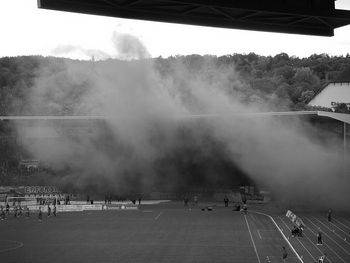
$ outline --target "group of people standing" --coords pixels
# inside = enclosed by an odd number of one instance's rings
[[[194,200],[194,205],[197,206],[198,206],[198,195],[194,195],[193,202]],[[188,204],[189,200],[187,196],[184,196],[184,205],[187,206],[188,206]]]
[[[27,207],[24,209],[20,204],[18,205],[14,205],[12,211],[13,209],[14,218],[23,217],[23,210],[25,210],[25,217],[26,219],[29,218],[29,208]],[[7,203],[4,209],[1,205],[0,208],[0,212],[1,220],[3,220],[7,219],[6,216],[6,215],[10,215],[10,207],[8,203]]]
[[[30,210],[28,206],[23,209],[21,205],[17,205],[19,206],[14,206],[12,210],[13,212],[14,218],[17,218],[25,216],[25,219],[29,219],[30,217]],[[0,206],[0,212],[1,220],[5,220],[7,219],[6,215],[10,215],[10,207],[8,203],[7,203],[5,208],[2,207],[4,206]],[[57,215],[57,209],[55,204],[52,209],[50,206],[50,204],[48,204],[47,208],[47,212],[48,218],[52,215],[56,217]],[[41,221],[43,213],[42,212],[41,206],[39,206],[38,213],[38,220]],[[25,215],[23,215],[23,210],[25,210]]]
[[[57,215],[57,210],[55,204],[52,210],[49,204],[48,206],[47,209],[47,217],[50,218],[51,214],[56,217]],[[38,212],[38,221],[42,221],[43,211],[42,213],[41,207],[39,207]]]

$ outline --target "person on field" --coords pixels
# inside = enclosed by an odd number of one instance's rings
[[[186,195],[184,198],[184,206],[188,206],[188,198]]]
[[[142,198],[140,194],[138,196],[138,200],[139,206],[141,204],[141,200]]]
[[[41,207],[39,207],[38,214],[38,221],[42,221],[42,212]]]
[[[22,216],[21,217],[23,216],[22,210],[23,210],[21,205],[19,203],[18,208],[18,217]]]
[[[18,207],[16,206],[15,205],[13,209],[14,211],[14,218],[18,217]]]
[[[333,221],[331,219],[331,211],[330,207],[327,215],[328,221],[329,222]]]
[[[197,207],[198,203],[198,197],[196,194],[194,197],[194,203]]]
[[[225,207],[228,207],[228,204],[229,200],[227,196],[226,197],[225,195],[224,200]]]
[[[287,261],[288,254],[285,247],[283,247],[283,255],[282,253],[283,262],[286,263]]]
[[[3,207],[1,205],[1,210],[0,208],[1,212],[1,220],[7,219],[6,218],[6,213]]]
[[[241,211],[241,209],[240,204],[235,204],[234,207],[233,211]]]
[[[293,237],[297,235],[299,231],[298,227],[296,226],[295,225],[291,231],[292,235],[292,237]]]
[[[50,203],[47,208],[48,214],[48,219],[51,215],[51,210]]]
[[[6,205],[6,214],[9,215],[9,213],[10,207],[8,203]]]
[[[56,206],[54,206],[53,210],[53,214],[56,218],[57,209],[56,211]]]
[[[319,257],[317,262],[320,263],[326,263],[327,261],[326,257],[327,259],[327,253],[326,252],[321,256]]]
[[[247,214],[247,204],[244,204],[243,207],[243,209],[242,209],[245,215]]]
[[[28,207],[26,207],[25,218],[25,219],[29,219],[30,213],[30,211]]]
[[[317,245],[321,245],[322,246],[323,245],[322,238],[322,232],[321,228],[318,228],[317,239]]]

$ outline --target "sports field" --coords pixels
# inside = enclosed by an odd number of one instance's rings
[[[168,202],[157,204],[141,204],[140,210],[108,210],[58,213],[56,217],[47,218],[46,212],[41,222],[38,221],[37,214],[31,213],[29,221],[23,218],[15,218],[10,214],[6,220],[0,221],[0,262],[122,262],[144,263],[171,262],[211,262],[235,262],[239,263],[282,262],[282,246],[286,247],[288,254],[288,262],[314,262],[326,250],[330,263],[350,262],[350,214],[338,214],[334,213],[333,222],[329,224],[324,214],[316,213],[304,213],[298,214],[306,224],[305,237],[292,238],[290,232],[292,224],[285,214],[285,209],[271,209],[264,207],[250,207],[247,216],[240,212],[232,211],[232,206],[226,207],[221,204],[212,204],[212,211],[201,211],[209,204],[185,207],[179,202]],[[324,246],[316,246],[316,229],[320,225],[324,232]]]

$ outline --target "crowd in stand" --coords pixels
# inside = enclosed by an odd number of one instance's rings
[[[41,172],[45,172],[53,175],[53,171],[50,168],[41,166],[39,164],[33,165],[21,165],[21,161],[23,160],[23,152],[19,146],[11,144],[6,140],[1,140],[0,143],[0,185],[23,185],[30,177],[36,173]]]

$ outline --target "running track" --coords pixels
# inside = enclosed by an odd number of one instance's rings
[[[332,222],[328,222],[326,212],[322,214],[323,213],[312,212],[308,213],[304,212],[296,213],[297,216],[302,219],[306,226],[303,237],[292,237],[291,230],[293,228],[293,224],[284,214],[278,213],[268,213],[276,223],[283,234],[295,250],[302,261],[306,263],[311,262],[316,262],[319,256],[326,252],[328,261],[326,262],[335,263],[350,263],[350,215],[346,213],[333,214],[332,218]],[[323,230],[323,246],[317,246],[317,235],[316,237],[318,226]]]

